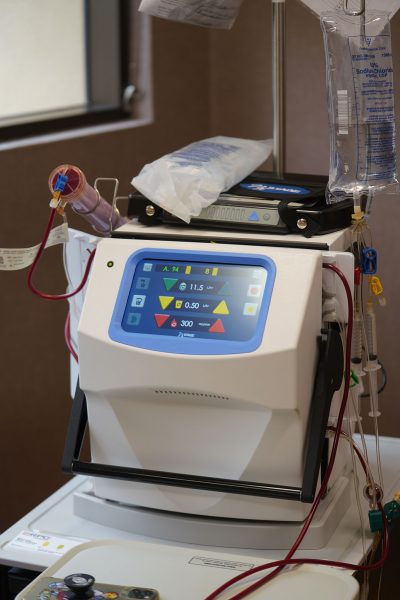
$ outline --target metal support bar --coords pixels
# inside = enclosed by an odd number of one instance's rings
[[[285,170],[285,0],[273,0],[272,5],[272,81],[273,103],[273,169],[275,174],[279,177],[283,177]]]
[[[96,463],[90,463],[85,461],[73,460],[69,472],[77,473],[88,476],[100,477],[151,484],[202,490],[216,492],[281,499],[302,501],[302,488],[289,486],[275,485],[257,482],[234,480],[196,475],[126,467]]]

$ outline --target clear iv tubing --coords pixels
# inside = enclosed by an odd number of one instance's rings
[[[361,365],[362,359],[362,317],[357,309],[354,316],[354,325],[352,345],[352,363],[355,365]]]
[[[67,164],[59,166],[52,171],[49,178],[49,187],[52,194],[54,193],[58,177],[60,175],[66,176],[68,180],[62,193],[62,200],[67,202],[71,207],[74,212],[82,216],[91,224],[95,231],[103,235],[109,235],[115,229],[126,223],[128,219],[120,215],[118,209],[102,198],[98,191],[88,184],[85,175],[78,167]]]
[[[367,355],[367,363],[363,370],[368,374],[370,405],[370,409],[369,416],[373,418],[375,439],[376,443],[376,451],[379,482],[382,489],[384,485],[382,469],[380,457],[379,438],[378,418],[381,414],[379,410],[379,398],[377,378],[377,371],[381,368],[377,358],[376,318],[371,299],[367,306],[365,340]]]
[[[324,268],[332,270],[338,275],[345,289],[348,303],[348,325],[345,356],[345,372],[343,396],[337,420],[330,457],[326,472],[317,495],[307,516],[300,532],[293,545],[284,559],[261,565],[238,575],[222,585],[204,600],[213,600],[234,584],[255,573],[273,568],[274,570],[232,597],[230,600],[240,600],[270,581],[287,565],[304,564],[322,564],[355,570],[366,570],[377,569],[383,565],[388,553],[388,533],[386,519],[382,505],[378,502],[378,507],[382,515],[384,527],[384,548],[381,559],[372,565],[358,565],[336,561],[325,561],[321,559],[292,559],[293,556],[298,549],[308,530],[316,511],[325,492],[332,472],[337,451],[350,388],[351,350],[353,323],[353,301],[350,287],[343,273],[334,264],[323,264]],[[361,454],[359,457],[364,467],[365,462]]]
[[[66,344],[66,345],[70,353],[76,362],[78,363],[79,361],[77,353],[74,348],[72,343],[70,329],[70,312],[68,312],[64,328],[64,336]]]
[[[376,326],[375,315],[372,307],[372,303],[368,303],[366,318],[366,330],[368,353],[367,365],[363,369],[368,373],[369,381],[369,390],[371,405],[371,411],[369,412],[369,416],[374,417],[380,417],[377,376],[377,372],[380,367],[377,357],[376,330]]]
[[[354,287],[354,310],[353,323],[352,346],[352,363],[359,377],[362,373],[363,339],[363,331],[362,314],[360,309],[361,305],[361,300],[360,296],[362,283],[361,278],[361,272],[355,274]]]
[[[383,506],[379,501],[376,505],[382,516],[383,524],[383,545],[382,554],[380,558],[376,563],[363,565],[330,560],[320,559],[301,558],[297,559],[283,559],[260,565],[238,575],[222,585],[204,600],[213,600],[224,591],[236,583],[252,575],[267,569],[274,568],[273,573],[267,575],[251,586],[231,597],[230,600],[240,600],[266,583],[276,574],[280,572],[284,567],[292,565],[314,564],[360,571],[365,572],[382,568],[388,556],[389,548],[389,535],[386,517]],[[354,443],[353,448],[355,453],[361,464],[367,478],[368,478],[369,468],[359,448]],[[336,429],[332,428],[336,435],[339,431],[340,437],[347,437],[347,434]]]

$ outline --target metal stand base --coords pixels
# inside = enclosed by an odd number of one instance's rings
[[[121,504],[96,497],[90,492],[75,492],[74,497],[74,511],[75,515],[102,525],[139,535],[175,542],[205,546],[266,550],[271,549],[281,550],[290,548],[301,528],[301,523],[289,523],[210,518],[148,509]],[[319,508],[302,545],[302,549],[318,549],[326,546],[331,536],[350,505],[350,478],[342,476],[337,481]]]

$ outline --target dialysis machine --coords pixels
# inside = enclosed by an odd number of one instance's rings
[[[347,319],[343,289],[333,273],[322,267],[326,262],[338,265],[351,282],[354,267],[352,254],[341,252],[348,243],[346,231],[308,240],[285,238],[286,249],[270,236],[225,232],[205,232],[158,226],[150,230],[133,221],[98,243],[78,329],[79,381],[69,428],[63,464],[65,470],[94,476],[92,491],[75,496],[75,510],[83,517],[159,538],[226,547],[289,548],[307,514],[328,463],[330,441],[325,433],[330,416],[336,417],[343,379],[343,347],[340,331]],[[304,547],[320,547],[325,545],[348,503],[350,469],[345,449],[340,446],[328,488]],[[91,462],[80,459],[80,452],[87,420],[90,434]]]

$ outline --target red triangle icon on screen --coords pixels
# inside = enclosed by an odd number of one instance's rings
[[[154,316],[156,323],[159,328],[161,328],[163,325],[168,319],[170,315],[164,314],[154,314]]]
[[[224,333],[225,331],[223,324],[221,319],[217,319],[209,329],[208,331],[214,333]]]

